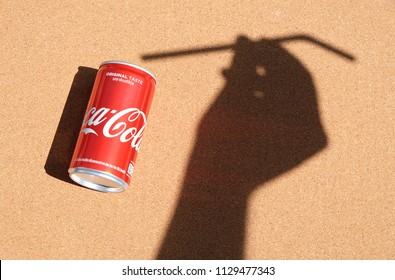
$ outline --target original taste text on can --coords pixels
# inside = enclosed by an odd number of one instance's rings
[[[119,192],[125,190],[130,183],[131,176],[133,172],[137,155],[139,151],[143,133],[147,123],[147,117],[154,93],[156,82],[156,78],[148,71],[138,66],[129,63],[118,61],[106,61],[101,64],[97,74],[80,132],[68,172],[72,180],[85,187],[105,192]]]

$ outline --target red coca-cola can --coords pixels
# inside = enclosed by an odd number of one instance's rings
[[[105,192],[122,192],[129,186],[143,134],[147,121],[147,117],[155,90],[156,78],[152,73],[136,65],[120,61],[106,61],[101,64],[98,71],[73,155],[68,172],[72,180],[85,187]]]

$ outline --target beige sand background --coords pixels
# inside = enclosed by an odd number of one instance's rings
[[[212,228],[217,234],[194,234],[186,241],[196,244],[200,251],[190,257],[213,258],[217,256],[253,259],[395,259],[395,253],[395,107],[395,35],[395,2],[388,0],[366,1],[82,1],[4,1],[1,6],[1,65],[0,69],[1,135],[0,169],[2,174],[0,197],[0,259],[155,259],[168,239],[168,231],[185,184],[186,171],[194,154],[200,122],[220,95],[224,93],[228,83],[243,81],[244,70],[240,67],[229,81],[222,73],[224,69],[233,69],[234,49],[144,60],[142,55],[235,44],[242,34],[251,42],[299,36],[281,43],[282,50],[296,59],[311,76],[309,88],[316,96],[320,123],[323,130],[321,140],[328,142],[293,166],[283,168],[271,178],[256,182],[245,198],[243,221],[234,224],[241,228]],[[62,154],[67,153],[62,141],[70,141],[67,126],[82,116],[75,116],[72,110],[80,105],[77,92],[86,93],[94,73],[101,62],[110,59],[124,60],[146,67],[158,77],[157,89],[131,187],[125,192],[118,194],[105,194],[82,188],[60,179],[67,171],[57,167],[65,166]],[[220,255],[210,252],[210,244],[222,244],[222,234],[231,237],[234,248],[224,248]],[[173,241],[167,243],[167,258],[194,247]],[[223,186],[222,192],[225,202],[238,199]],[[192,232],[175,222],[176,236]],[[323,47],[330,46],[349,55],[352,61]],[[198,193],[192,203],[206,203],[207,195]],[[264,100],[271,90],[255,92],[258,98]],[[265,46],[261,45],[254,52],[265,58]],[[225,212],[222,203],[210,209]],[[245,52],[247,64],[255,57]],[[277,63],[273,54],[267,56],[273,65]],[[201,175],[203,181],[217,174]],[[327,45],[311,43],[312,38]],[[268,68],[257,72],[264,76]],[[242,145],[250,145],[247,136]],[[225,131],[225,138],[233,134]],[[244,153],[238,152],[242,162]],[[205,217],[210,224],[210,213]],[[303,137],[310,138],[308,131]]]

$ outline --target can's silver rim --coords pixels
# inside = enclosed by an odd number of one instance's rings
[[[155,81],[155,83],[157,82],[157,78],[151,72],[144,68],[135,64],[130,63],[122,61],[116,60],[108,60],[110,61],[106,61],[100,64],[99,68],[104,65],[109,64],[117,64],[126,65],[140,70],[150,75]]]
[[[103,192],[121,192],[125,190],[129,185],[123,180],[109,173],[88,168],[80,167],[77,168],[70,168],[68,171],[71,179],[78,184],[88,188]],[[111,181],[120,187],[112,187],[97,183],[90,180],[84,179],[77,174],[83,174],[95,176],[99,178],[103,178],[103,179]]]

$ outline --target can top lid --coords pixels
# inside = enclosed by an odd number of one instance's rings
[[[107,64],[118,64],[130,66],[134,68],[138,69],[148,74],[157,82],[157,78],[149,71],[145,69],[144,68],[134,64],[122,61],[116,60],[108,60],[110,61],[106,61],[100,64],[99,68],[104,65]]]

